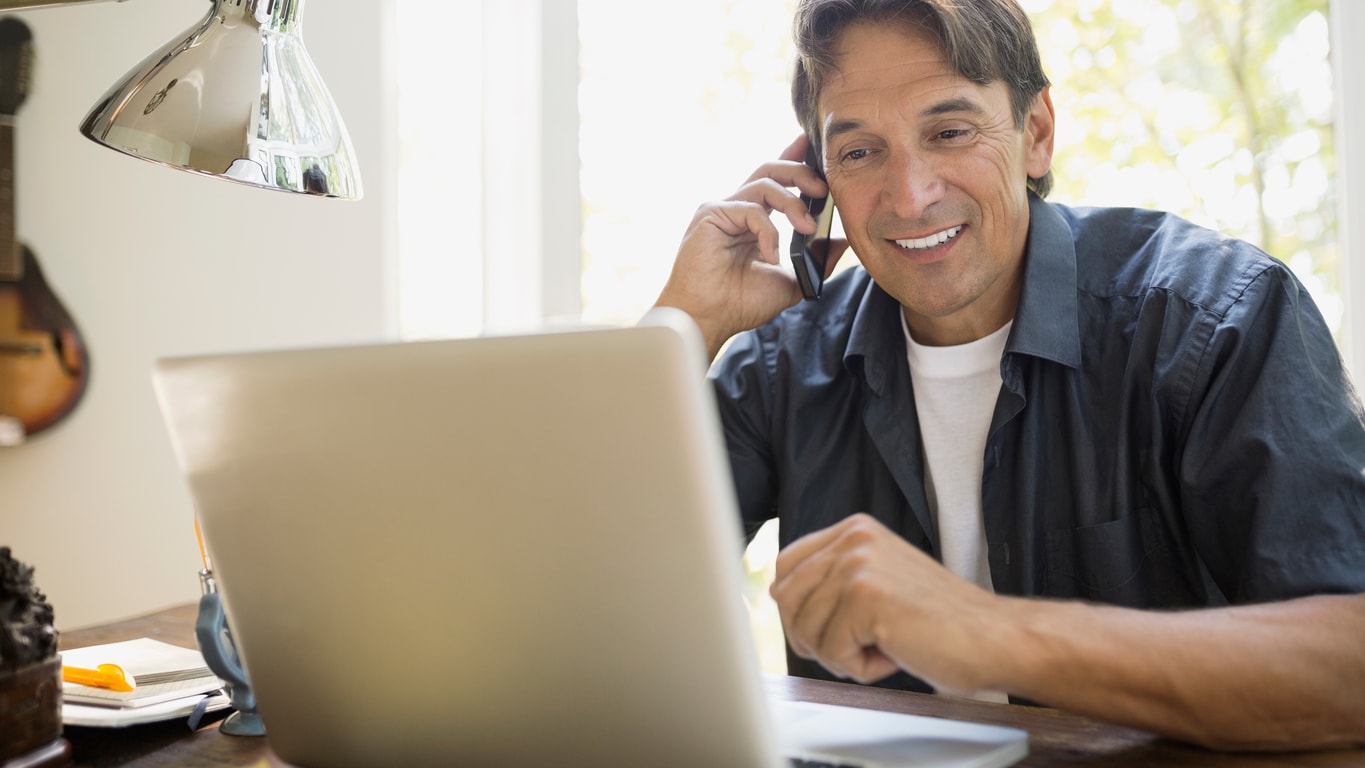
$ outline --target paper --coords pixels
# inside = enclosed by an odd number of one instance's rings
[[[180,647],[149,638],[140,639],[62,651],[62,665],[89,668],[94,668],[101,664],[117,664],[135,686],[133,691],[124,692],[63,681],[63,703],[120,708],[137,708],[201,695],[221,688],[223,684],[208,668],[200,651]]]
[[[189,716],[202,700],[206,699],[205,712],[217,711],[230,706],[230,698],[224,694],[201,694],[136,708],[116,708],[65,703],[62,707],[62,722],[67,726],[103,727],[114,728],[175,719]]]

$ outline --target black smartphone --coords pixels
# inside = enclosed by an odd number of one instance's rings
[[[809,235],[794,231],[790,251],[792,262],[803,296],[807,301],[820,298],[830,247],[830,240],[835,207],[827,198],[812,198],[802,193],[801,199],[806,205],[808,211],[817,221],[816,231]],[[805,162],[824,178],[820,160],[815,153],[814,144],[808,145]]]

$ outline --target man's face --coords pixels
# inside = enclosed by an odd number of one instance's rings
[[[1052,107],[1046,90],[1037,97],[1022,130],[1015,127],[1005,84],[977,85],[956,72],[932,38],[913,28],[893,23],[853,25],[841,34],[836,70],[824,85],[819,98],[827,179],[851,246],[870,275],[902,304],[911,332],[920,343],[943,345],[964,343],[990,334],[1012,318],[1017,304],[1028,225],[1027,176],[1042,177],[1050,165],[1052,142]]]

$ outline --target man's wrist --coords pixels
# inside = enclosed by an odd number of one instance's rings
[[[999,631],[991,635],[995,641],[989,651],[991,688],[1032,699],[1046,687],[1046,681],[1056,673],[1054,660],[1067,654],[1058,646],[1065,633],[1058,634],[1059,629],[1071,624],[1071,618],[1065,615],[1072,606],[1058,601],[1014,596],[1000,596]]]

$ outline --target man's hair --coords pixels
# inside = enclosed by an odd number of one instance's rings
[[[920,29],[935,38],[948,60],[963,77],[982,86],[1000,80],[1008,89],[1015,128],[1022,129],[1036,95],[1048,85],[1029,18],[1014,0],[800,0],[794,20],[795,70],[792,82],[792,99],[798,120],[812,142],[819,146],[821,131],[818,114],[818,96],[835,67],[836,41],[845,28],[857,22],[906,24]],[[1029,187],[1042,198],[1051,190],[1051,171],[1042,177],[1028,179]]]

